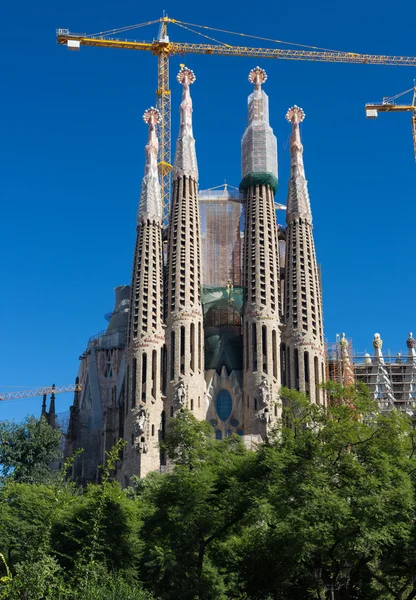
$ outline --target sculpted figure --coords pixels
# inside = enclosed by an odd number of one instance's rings
[[[177,386],[175,394],[175,403],[180,406],[184,406],[186,401],[186,390],[184,384],[182,380],[180,380]]]
[[[141,408],[138,414],[138,418],[136,423],[137,425],[137,429],[139,433],[145,431],[146,424],[147,420],[145,408]]]
[[[266,378],[263,378],[263,379],[260,385],[260,398],[263,405],[264,406],[268,406],[269,404],[269,391],[268,384]]]

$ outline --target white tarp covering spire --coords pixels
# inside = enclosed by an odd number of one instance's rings
[[[254,86],[254,90],[248,98],[248,116],[249,122],[242,138],[242,174],[243,178],[252,173],[270,173],[277,179],[278,174],[277,159],[277,141],[269,122],[269,110],[268,97],[260,86],[268,79],[265,71],[258,66],[250,71],[248,79]]]

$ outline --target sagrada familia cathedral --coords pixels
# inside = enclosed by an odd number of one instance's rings
[[[145,169],[136,223],[136,238],[131,285],[117,287],[114,311],[110,314],[107,330],[91,338],[81,360],[77,387],[71,412],[65,451],[67,455],[79,448],[85,449],[74,465],[74,477],[82,482],[95,481],[106,453],[120,437],[127,440],[116,476],[127,486],[132,476],[144,477],[148,472],[165,468],[165,458],[158,447],[169,422],[185,407],[199,420],[209,420],[217,440],[237,433],[250,448],[265,439],[280,415],[279,392],[282,385],[305,392],[313,403],[323,404],[327,401],[320,384],[327,379],[323,326],[321,286],[314,245],[311,208],[305,174],[300,126],[305,116],[303,110],[295,105],[285,114],[291,128],[290,148],[291,162],[286,211],[286,226],[277,225],[274,195],[278,184],[277,141],[269,122],[269,100],[262,87],[267,78],[264,69],[254,68],[248,78],[254,89],[248,99],[248,124],[242,136],[242,179],[239,189],[198,190],[198,167],[193,132],[190,87],[195,81],[194,72],[184,66],[176,77],[182,88],[179,131],[174,162],[171,208],[168,228],[163,228],[161,192],[157,168],[158,142],[157,135],[158,111],[150,107],[143,116],[148,128]],[[380,344],[377,340],[377,355],[363,371],[376,388],[386,384]],[[343,337],[337,347],[345,383],[355,378],[348,354],[348,341]],[[412,337],[410,343],[414,356],[416,344]]]

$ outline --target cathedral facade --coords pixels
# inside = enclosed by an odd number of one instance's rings
[[[167,231],[163,231],[161,191],[157,171],[158,140],[156,135],[159,112],[152,107],[143,114],[148,128],[145,169],[138,210],[131,285],[116,287],[116,302],[107,330],[90,339],[79,369],[80,390],[75,395],[65,449],[68,455],[78,448],[85,449],[74,465],[74,477],[82,482],[96,480],[107,450],[121,437],[127,441],[118,469],[118,479],[127,486],[132,476],[144,477],[148,472],[165,468],[159,445],[169,421],[186,407],[197,419],[210,421],[217,440],[237,433],[250,448],[265,440],[281,414],[279,394],[282,385],[305,392],[313,403],[324,404],[326,399],[320,385],[325,380],[325,356],[322,314],[322,296],[312,230],[312,216],[305,174],[300,128],[305,113],[295,105],[285,115],[291,127],[290,151],[291,161],[285,226],[277,225],[275,197],[278,181],[277,141],[269,122],[269,100],[262,87],[267,78],[263,69],[253,69],[248,78],[254,89],[248,99],[248,124],[242,138],[242,180],[238,190],[225,187],[201,192],[198,188],[198,166],[192,122],[193,109],[190,88],[196,79],[193,72],[183,66],[176,78],[182,87],[179,132],[174,160],[170,219]]]

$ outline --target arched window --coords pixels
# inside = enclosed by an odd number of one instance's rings
[[[220,390],[217,395],[216,400],[216,407],[217,413],[219,418],[224,421],[228,420],[231,414],[232,410],[232,400],[231,396],[227,390]]]
[[[222,440],[222,431],[220,430],[216,430],[215,435],[216,439],[218,440]]]

